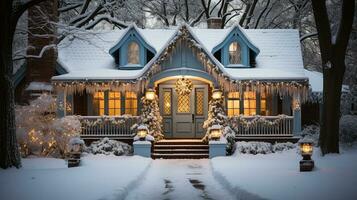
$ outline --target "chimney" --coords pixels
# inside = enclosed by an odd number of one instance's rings
[[[54,0],[52,1],[45,1],[36,6],[32,7],[28,10],[28,31],[32,34],[28,34],[28,47],[27,55],[34,55],[39,56],[43,50],[43,55],[39,58],[27,58],[26,84],[27,86],[26,93],[32,96],[37,96],[37,94],[43,92],[50,87],[32,87],[35,86],[43,86],[47,85],[50,86],[51,77],[55,75],[55,71],[57,56],[57,50],[53,48],[46,48],[46,46],[54,44],[54,46],[57,42],[56,32],[57,26],[51,22],[58,22],[58,0]]]
[[[216,18],[211,18],[207,19],[207,28],[210,29],[222,29],[222,18],[218,17]]]

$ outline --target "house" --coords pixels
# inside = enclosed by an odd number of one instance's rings
[[[321,81],[314,81],[315,85],[309,85],[309,76],[314,75],[304,70],[298,30],[284,29],[243,29],[238,25],[225,29],[200,29],[183,25],[174,29],[142,29],[132,25],[125,29],[100,33],[82,34],[65,38],[59,45],[57,62],[63,74],[52,77],[52,83],[58,95],[59,102],[65,109],[59,110],[59,115],[81,115],[84,126],[82,136],[86,138],[111,137],[121,139],[131,139],[135,134],[130,128],[136,121],[142,106],[140,100],[147,90],[153,89],[159,98],[160,113],[163,119],[163,132],[165,138],[201,138],[206,134],[202,124],[207,119],[209,103],[214,88],[223,91],[226,112],[229,117],[240,116],[248,121],[258,117],[266,121],[279,122],[277,126],[267,126],[258,123],[250,128],[237,127],[236,137],[240,139],[261,138],[266,139],[291,138],[301,130],[301,105],[308,101],[309,91],[322,90],[319,85]]]

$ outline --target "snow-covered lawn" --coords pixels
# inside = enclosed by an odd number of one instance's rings
[[[117,199],[121,199],[126,196],[129,189],[133,188],[144,174],[146,170],[150,165],[151,159],[136,156],[128,157],[124,156],[118,157],[116,156],[90,155],[82,158],[82,166],[75,168],[67,168],[66,164],[64,160],[47,158],[37,158],[23,159],[23,168],[17,169],[0,170],[0,200],[69,200],[73,199],[80,200]]]
[[[324,157],[320,156],[320,152],[316,148],[313,157],[316,167],[314,171],[310,172],[299,172],[299,163],[301,156],[296,153],[296,149],[285,151],[281,153],[251,155],[249,154],[237,154],[230,157],[218,157],[211,160],[212,168],[217,179],[228,189],[241,199],[249,200],[250,199],[272,199],[276,200],[299,199],[350,200],[357,199],[357,148],[345,150],[339,155],[328,155]]]

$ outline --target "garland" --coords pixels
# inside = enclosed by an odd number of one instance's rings
[[[230,117],[230,119],[229,120],[233,127],[237,127],[241,125],[244,129],[246,129],[257,126],[259,124],[263,124],[264,126],[271,127],[276,127],[280,125],[282,121],[286,120],[289,117],[286,115],[282,114],[277,116],[278,118],[272,121],[271,120],[267,120],[265,117],[258,115],[254,116],[254,118],[250,120],[246,120],[248,119],[242,115]]]
[[[92,120],[84,119],[82,118],[81,122],[84,127],[102,126],[106,124],[117,125],[115,126],[121,125],[126,123],[128,119],[138,119],[138,116],[128,116],[124,115],[119,117],[105,116],[100,116],[102,117],[95,119],[97,120]],[[117,118],[119,119],[116,119]]]

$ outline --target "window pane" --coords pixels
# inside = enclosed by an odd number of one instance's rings
[[[204,113],[204,93],[201,89],[201,91],[196,91],[196,114],[199,115],[203,115]]]
[[[92,104],[93,110],[93,115],[104,115],[104,92],[95,92],[93,95],[93,106]]]
[[[244,92],[243,97],[244,95],[244,115],[256,115],[256,93],[252,91],[246,91],[248,92]]]
[[[180,113],[189,113],[190,111],[190,95],[178,95],[177,102],[177,112]]]
[[[126,92],[125,95],[125,114],[136,116],[137,114],[137,97],[136,93],[132,92]]]
[[[128,46],[128,64],[139,64],[139,45],[135,42],[130,42],[130,44]]]
[[[120,114],[121,103],[120,92],[114,91],[109,91],[108,96],[108,107],[109,115],[113,116],[114,115],[120,115],[121,113]]]
[[[239,92],[230,92],[228,93],[227,108],[228,116],[239,115],[240,113],[240,96]]]
[[[164,100],[162,101],[164,101],[163,106],[164,115],[171,115],[171,91],[164,91],[164,97],[163,95]]]
[[[232,42],[229,47],[229,63],[232,64],[240,64],[241,62],[241,53],[240,44],[239,46],[238,42]]]

